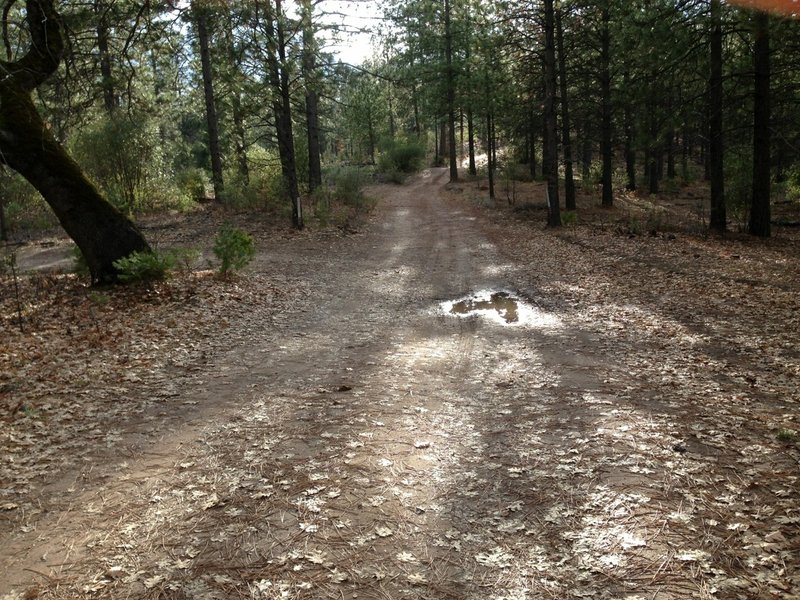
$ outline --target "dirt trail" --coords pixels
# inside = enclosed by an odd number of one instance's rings
[[[41,583],[40,597],[187,598],[395,598],[458,599],[735,597],[713,582],[730,574],[707,571],[702,557],[715,549],[703,547],[692,527],[712,527],[688,508],[680,478],[715,452],[705,447],[693,459],[676,453],[668,412],[622,399],[626,374],[605,359],[608,341],[570,324],[557,303],[524,284],[522,274],[536,266],[509,263],[484,236],[474,216],[439,197],[447,172],[437,168],[383,197],[379,216],[362,236],[291,244],[260,257],[255,268],[286,272],[308,291],[292,308],[269,322],[252,319],[235,332],[236,346],[218,358],[203,383],[186,382],[164,410],[165,425],[149,439],[143,431],[132,456],[84,466],[71,485],[61,482],[42,493],[64,495],[31,531],[12,534],[0,563],[0,595]],[[437,309],[441,303],[487,287],[513,289],[533,305],[533,317],[527,325],[505,327],[480,317],[456,318]]]

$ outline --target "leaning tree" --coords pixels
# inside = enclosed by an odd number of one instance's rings
[[[104,199],[44,123],[32,99],[32,93],[57,70],[65,49],[61,20],[51,0],[25,0],[25,17],[29,34],[27,51],[17,60],[0,61],[0,162],[18,172],[34,186],[53,210],[66,232],[75,242],[84,256],[95,283],[111,283],[118,278],[113,262],[136,251],[149,251],[149,245],[133,223]]]

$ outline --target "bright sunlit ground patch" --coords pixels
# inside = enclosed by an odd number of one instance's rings
[[[519,298],[513,293],[507,290],[497,289],[483,289],[471,295],[454,300],[442,302],[439,306],[440,311],[460,318],[477,315],[504,326],[523,326],[543,328],[562,328],[562,322],[558,317],[544,312]]]

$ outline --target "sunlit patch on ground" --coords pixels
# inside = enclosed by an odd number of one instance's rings
[[[557,328],[563,326],[559,318],[553,315],[549,314],[521,299],[511,291],[500,289],[484,289],[473,294],[449,301],[442,302],[439,306],[440,310],[446,314],[458,317],[466,317],[477,315],[504,326],[525,326],[541,328]]]

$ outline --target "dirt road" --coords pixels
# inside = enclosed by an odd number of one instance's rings
[[[563,306],[530,285],[531,264],[514,264],[496,249],[468,209],[439,198],[446,172],[433,169],[404,187],[387,188],[375,221],[361,235],[286,244],[260,256],[254,268],[284,273],[304,292],[286,312],[232,324],[230,350],[220,354],[202,378],[182,381],[176,393],[161,405],[163,423],[144,423],[131,452],[80,466],[71,484],[61,481],[42,493],[63,496],[32,530],[14,532],[4,544],[0,599],[31,589],[29,598],[361,598],[368,599],[687,598],[784,597],[797,593],[798,571],[779,550],[763,549],[764,560],[751,565],[717,533],[738,534],[692,485],[692,475],[719,458],[717,449],[677,434],[670,406],[630,399],[626,367],[611,361],[610,340],[571,321]],[[485,288],[513,291],[531,307],[520,322],[506,325],[482,316],[452,316],[441,304]],[[778,545],[782,518],[795,518],[796,512],[763,512]],[[714,493],[725,494],[725,481],[718,479]],[[757,584],[738,576],[764,574]]]

